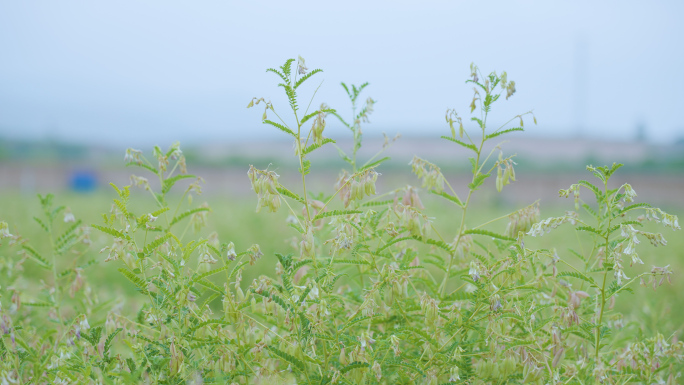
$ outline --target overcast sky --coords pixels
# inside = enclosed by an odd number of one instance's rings
[[[684,2],[680,1],[374,1],[167,1],[7,1],[0,1],[0,137],[57,139],[82,142],[111,143],[139,146],[151,143],[192,142],[224,142],[234,138],[254,138],[278,134],[259,123],[262,111],[245,108],[252,96],[270,98],[282,117],[287,107],[275,76],[264,69],[281,65],[289,57],[304,56],[309,69],[322,68],[325,73],[314,76],[299,94],[308,97],[323,80],[313,104],[325,102],[348,116],[349,106],[339,82],[371,83],[365,93],[378,101],[367,132],[439,135],[447,131],[443,116],[447,108],[455,108],[466,117],[473,89],[464,83],[473,61],[485,72],[506,70],[517,85],[517,95],[496,107],[490,122],[503,122],[511,115],[533,109],[540,123],[532,133],[562,137],[579,135],[626,140],[635,138],[638,125],[644,126],[649,140],[665,143],[684,137],[684,75]],[[326,131],[332,137],[337,128],[331,120]]]

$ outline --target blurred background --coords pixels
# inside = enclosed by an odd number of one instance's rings
[[[452,107],[467,119],[472,90],[465,82],[472,61],[485,73],[505,70],[518,87],[514,97],[496,106],[489,123],[498,126],[515,114],[533,110],[540,124],[527,120],[526,133],[512,135],[504,151],[518,154],[519,172],[532,171],[529,181],[550,197],[567,182],[542,177],[551,187],[535,180],[543,172],[581,173],[585,165],[621,162],[645,179],[644,187],[660,202],[676,203],[684,186],[684,123],[679,116],[684,104],[684,77],[678,75],[684,66],[682,2],[579,1],[562,3],[539,1],[461,2],[346,1],[342,4],[311,2],[260,2],[208,1],[197,4],[163,1],[102,3],[81,1],[1,3],[0,12],[0,189],[29,193],[45,189],[91,191],[127,176],[118,174],[126,147],[149,150],[154,144],[164,147],[180,140],[193,172],[206,176],[208,191],[228,194],[248,192],[247,178],[229,179],[232,168],[244,173],[249,163],[282,165],[293,154],[285,136],[261,124],[261,112],[244,108],[253,96],[269,99],[284,114],[287,104],[275,76],[264,71],[300,54],[310,69],[321,68],[326,72],[313,78],[299,94],[309,97],[320,85],[311,105],[326,103],[346,117],[352,109],[339,82],[351,84],[371,83],[360,99],[371,97],[377,101],[369,124],[364,124],[365,150],[374,154],[384,133],[404,136],[389,153],[394,161],[387,166],[404,172],[412,155],[427,156],[447,170],[463,171],[464,152],[436,139],[449,132],[443,114]],[[340,123],[330,119],[324,135],[344,143],[351,135]],[[331,168],[339,169],[337,151],[331,150],[327,162]]]
[[[383,136],[403,135],[384,153],[393,159],[380,167],[379,193],[418,182],[407,165],[415,154],[437,164],[460,194],[467,188],[469,167],[465,150],[438,137],[451,134],[443,116],[452,107],[467,121],[473,88],[465,82],[472,61],[485,73],[505,71],[516,82],[517,94],[496,104],[488,122],[494,128],[516,115],[533,109],[539,125],[525,118],[525,133],[512,133],[503,147],[504,155],[516,154],[518,180],[499,194],[483,192],[476,202],[489,219],[541,199],[542,218],[574,208],[571,200],[559,200],[558,190],[589,176],[584,166],[626,163],[613,184],[630,182],[639,195],[637,202],[650,202],[681,216],[684,212],[684,121],[680,118],[684,107],[684,22],[683,1],[423,1],[419,2],[347,0],[343,2],[129,1],[103,2],[67,1],[0,2],[0,219],[10,223],[11,230],[38,239],[41,235],[31,217],[40,213],[35,193],[52,192],[85,223],[100,223],[100,214],[109,211],[112,194],[109,182],[126,185],[132,172],[143,176],[145,170],[125,168],[123,156],[128,147],[142,150],[150,158],[153,144],[164,148],[180,140],[191,173],[204,177],[204,197],[214,206],[210,227],[241,250],[260,242],[272,268],[273,252],[289,248],[282,240],[293,235],[284,223],[287,212],[254,214],[255,197],[245,176],[250,164],[278,171],[282,183],[296,189],[296,169],[292,143],[285,135],[261,123],[262,108],[245,109],[252,97],[265,97],[288,122],[288,105],[275,75],[265,71],[301,54],[309,69],[324,69],[299,89],[303,99],[314,95],[311,108],[326,103],[348,119],[352,109],[340,82],[357,85],[370,82],[359,100],[376,99],[370,122],[362,125],[365,141],[358,158],[367,160],[383,146]],[[629,274],[670,263],[678,276],[684,271],[683,236],[666,232],[670,247],[656,250],[642,244],[645,267],[630,268]],[[313,156],[314,190],[330,192],[343,163],[330,145]],[[634,309],[649,314],[654,326],[664,319],[684,288],[678,279],[657,310]],[[350,132],[330,115],[324,134],[346,150],[352,147]],[[551,238],[572,247],[578,237],[571,232]],[[109,238],[94,233],[94,256]],[[425,197],[427,208],[441,214],[441,202]],[[676,309],[672,322],[681,330],[684,309]],[[453,224],[448,213],[437,219],[445,227]],[[495,192],[493,177],[486,189]]]

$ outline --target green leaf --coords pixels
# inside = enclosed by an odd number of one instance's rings
[[[304,116],[300,121],[300,125],[302,125],[306,122],[320,113],[330,113],[334,115],[339,117],[334,109],[324,109],[320,110],[317,110]]]
[[[646,203],[637,203],[625,207],[620,210],[619,213],[625,213],[634,209],[645,207],[646,208],[650,208],[651,206],[650,204]]]
[[[386,200],[382,201],[370,201],[362,203],[360,206],[363,207],[382,206],[383,205],[391,204],[395,201],[393,200]]]
[[[615,231],[619,229],[623,225],[643,226],[643,223],[641,223],[637,221],[624,221],[620,223],[615,225],[608,230],[608,234],[612,234]]]
[[[210,276],[221,272],[226,270],[231,266],[229,265],[224,265],[224,266],[214,269],[199,275],[193,278],[190,284],[192,284],[201,280],[205,279],[205,278]]]
[[[458,144],[462,146],[475,152],[477,152],[477,148],[472,144],[466,144],[466,143],[451,137],[447,136],[441,136],[441,138]]]
[[[197,283],[201,285],[211,289],[218,293],[223,294],[224,290],[217,286],[217,285],[206,279],[202,279],[197,281]]]
[[[512,128],[495,132],[486,136],[485,139],[488,140],[498,136],[512,132],[520,131],[524,131],[525,130],[521,127],[514,127],[516,128]]]
[[[129,270],[125,268],[119,268],[118,271],[122,273],[127,279],[137,286],[140,292],[144,295],[150,294],[147,288],[147,282],[139,277]]]
[[[368,363],[362,362],[358,362],[358,361],[350,364],[340,369],[340,373],[343,374],[354,369],[366,368],[370,366]]]
[[[120,231],[110,227],[106,227],[94,224],[90,226],[92,227],[117,238],[124,239],[130,242],[131,238],[129,235],[121,233]]]
[[[515,239],[507,236],[495,233],[490,231],[479,229],[468,229],[463,232],[464,235],[469,234],[481,235],[490,237],[506,241],[515,241]]]
[[[330,210],[332,211],[328,211],[322,212],[315,216],[312,220],[314,222],[320,219],[333,216],[340,216],[344,215],[359,214],[363,212],[359,210]]]
[[[422,241],[427,244],[436,246],[450,253],[453,253],[454,251],[451,246],[444,242],[444,241],[432,239],[427,239],[421,238]]]
[[[123,213],[126,218],[130,217],[130,215],[128,211],[125,203],[117,199],[113,199],[114,204],[116,205],[119,210]]]
[[[484,181],[485,180],[491,175],[489,174],[484,174],[480,173],[474,178],[473,182],[468,185],[468,187],[472,190],[477,190],[479,186],[481,186]]]
[[[442,300],[447,301],[462,301],[471,300],[475,297],[473,293],[466,292],[462,290],[458,290],[451,293],[446,297]]]
[[[310,72],[299,79],[295,84],[294,89],[296,89],[304,82],[314,75],[323,71],[320,69],[315,69]]]
[[[151,253],[165,242],[170,238],[171,238],[171,234],[168,233],[163,236],[146,245],[143,250],[144,255],[148,255]]]
[[[391,159],[390,157],[384,157],[382,158],[369,164],[368,163],[363,165],[358,171],[360,172],[365,170],[368,169],[375,167],[384,162]]]
[[[338,327],[338,331],[341,332],[347,329],[351,326],[359,323],[364,321],[372,319],[374,317],[366,316],[360,316],[362,317],[357,317],[350,320],[346,323],[345,324]]]
[[[363,265],[369,265],[370,267],[370,262],[367,261],[362,259],[357,260],[343,259],[334,259],[332,263],[335,264],[344,264]]]
[[[574,271],[570,271],[572,272],[559,272],[556,277],[559,278],[567,277],[571,277],[579,279],[587,282],[593,287],[599,288],[597,287],[599,287],[597,283],[590,277],[582,273]]]
[[[443,191],[438,193],[434,190],[428,190],[431,191],[429,192],[442,197],[457,204],[458,206],[463,207],[463,204],[457,196],[453,195],[451,195]]]
[[[22,248],[26,251],[28,256],[30,257],[37,263],[42,267],[48,269],[52,268],[52,264],[33,248],[32,246],[28,245],[23,245]]]
[[[290,198],[299,202],[303,204],[305,204],[305,200],[303,198],[287,189],[281,185],[276,187],[276,189],[280,194]]]
[[[476,158],[470,157],[468,158],[471,164],[472,168],[472,174],[474,174],[477,172],[478,166]]]
[[[127,168],[129,166],[134,166],[143,168],[151,172],[156,175],[160,175],[159,174],[158,170],[144,163],[130,162],[126,164]]]
[[[44,231],[49,233],[49,231],[50,231],[48,227],[41,219],[37,217],[33,217],[33,218],[41,227]]]
[[[123,330],[123,329],[119,327],[108,336],[106,340],[104,345],[103,356],[107,356],[113,340],[116,335]]]
[[[304,363],[295,357],[274,347],[273,345],[270,345],[266,348],[277,356],[281,358],[290,363],[293,367],[302,372],[306,370],[306,367]]]
[[[34,307],[51,307],[55,305],[52,303],[40,301],[34,301],[32,302],[22,302],[22,305]]]
[[[284,88],[287,97],[291,108],[295,114],[298,110],[297,99],[297,96],[295,90],[288,84],[282,84],[282,82],[279,86]]]
[[[193,178],[197,177],[195,175],[187,174],[181,174],[164,180],[164,181],[162,189],[162,194],[166,194],[173,187],[176,182],[183,179]]]
[[[292,63],[296,60],[292,58],[290,58],[285,62],[283,66],[280,67],[283,72],[288,79],[291,75],[291,69]]]
[[[227,326],[231,324],[230,322],[218,319],[211,319],[199,323],[194,326],[188,330],[185,334],[188,335],[193,335],[196,331],[205,326],[213,324],[225,325]],[[216,298],[216,295],[211,297]],[[202,308],[201,306],[200,309]]]
[[[602,232],[599,230],[590,226],[578,226],[577,225],[576,230],[581,231],[591,232],[596,234],[600,236],[603,236]]]
[[[585,180],[582,180],[578,181],[578,184],[583,186],[592,191],[595,195],[597,201],[600,201],[603,195],[603,194],[598,187],[597,187],[591,183]]]
[[[206,212],[211,211],[209,208],[205,207],[201,207],[193,209],[192,209],[180,214],[172,219],[172,220],[169,226],[170,227],[189,216],[196,213],[201,212]]]
[[[328,138],[324,138],[320,144],[314,143],[309,146],[302,151],[302,155],[306,155],[328,143],[337,143],[332,139]]]
[[[606,173],[606,175],[608,178],[616,171],[624,165],[620,163],[613,163],[610,170]]]
[[[338,146],[337,151],[338,149],[338,153],[341,159],[348,163],[348,164],[353,165],[353,160],[347,156],[345,152],[340,148]]]
[[[164,207],[151,213],[151,215],[157,217],[163,213],[167,211],[169,211],[169,207]]]
[[[415,372],[421,375],[421,376],[425,374],[415,365],[415,364],[402,361],[394,360],[390,360],[383,363],[385,366],[396,367],[401,367]]]
[[[270,120],[263,120],[262,123],[271,125],[288,134],[296,138],[296,134],[291,130],[283,125],[272,121]]]
[[[288,82],[290,80],[284,74],[277,70],[273,68],[269,68],[265,71],[268,72],[272,72],[278,75],[284,82]]]
[[[82,222],[81,220],[78,220],[67,229],[62,235],[55,240],[54,245],[54,250],[58,255],[62,255],[64,251],[65,251],[69,248],[75,243],[74,240],[76,236],[75,232]]]
[[[298,170],[302,175],[306,175],[309,173],[310,169],[311,162],[308,160],[306,159],[302,161],[303,167]]]
[[[402,237],[393,239],[381,247],[377,249],[375,253],[373,254],[379,255],[380,252],[386,249],[392,245],[405,240],[410,240],[415,239],[414,237],[410,236],[405,236],[407,237]]]

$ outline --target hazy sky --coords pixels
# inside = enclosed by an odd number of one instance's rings
[[[454,107],[466,117],[473,90],[464,83],[469,74],[468,65],[474,61],[485,72],[506,70],[519,89],[515,96],[495,109],[491,122],[503,122],[509,115],[534,109],[540,125],[529,131],[554,136],[575,136],[579,128],[585,135],[628,140],[635,137],[638,124],[645,126],[649,140],[666,143],[683,137],[684,85],[684,1],[411,1],[200,1],[18,1],[0,0],[0,136],[46,138],[139,146],[151,143],[228,141],[231,137],[252,138],[278,134],[260,124],[261,110],[244,108],[254,95],[272,100],[278,112],[285,113],[287,107],[274,75],[264,69],[279,66],[289,57],[304,56],[309,69],[322,68],[325,72],[314,77],[300,93],[306,97],[324,80],[313,103],[317,105],[324,101],[347,116],[350,111],[339,81],[354,83],[371,82],[365,93],[378,101],[366,132],[409,133],[425,131],[433,135],[445,132],[444,110]],[[336,131],[332,120],[326,130]]]

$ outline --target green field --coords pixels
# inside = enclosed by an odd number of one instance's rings
[[[640,319],[645,333],[660,330],[684,331],[684,308],[681,304],[681,295],[684,291],[684,239],[681,235],[654,223],[647,223],[643,230],[663,233],[668,242],[667,246],[655,248],[644,242],[637,247],[644,264],[627,267],[626,272],[629,277],[648,270],[653,266],[670,265],[674,273],[671,285],[665,284],[654,293],[651,288],[634,286],[634,294],[621,294],[616,303],[616,310]],[[261,274],[274,274],[275,252],[286,253],[293,251],[287,240],[297,233],[286,225],[287,211],[255,213],[256,197],[225,197],[214,195],[206,198],[212,210],[208,217],[207,225],[200,233],[205,236],[213,231],[217,232],[222,242],[234,242],[236,250],[245,250],[253,244],[259,244],[265,255],[258,263],[245,271],[243,283],[245,287]],[[82,260],[95,259],[99,266],[88,270],[87,279],[103,301],[108,300],[121,303],[127,312],[134,313],[137,307],[145,298],[135,291],[135,287],[116,270],[122,265],[119,261],[104,263],[106,253],[100,255],[99,250],[111,243],[111,237],[93,229],[91,233],[92,244]],[[0,219],[9,222],[11,233],[17,233],[28,239],[36,246],[46,253],[50,248],[40,227],[32,218],[41,214],[38,197],[6,192],[0,199]],[[55,194],[56,204],[71,208],[75,217],[85,224],[102,224],[102,213],[109,212],[115,194],[113,190],[86,194],[67,192]],[[542,237],[526,237],[526,246],[530,248],[556,248],[561,258],[571,260],[575,257],[567,249],[582,251],[581,240],[585,246],[590,243],[589,236],[566,225]],[[445,239],[453,236],[460,221],[460,211],[445,205],[437,197],[422,194],[428,215],[434,217],[435,227]],[[478,217],[469,216],[467,223],[472,227],[487,220],[501,216],[517,209],[497,202],[481,203],[471,211]],[[541,208],[541,218],[559,215],[572,207],[572,200],[559,198],[556,206]],[[31,282],[48,281],[52,278],[29,261],[24,265]],[[133,190],[133,203],[152,199],[140,190]],[[505,218],[488,226],[493,231],[502,232],[508,222]],[[17,258],[13,251],[6,246],[0,246],[0,258]],[[663,207],[667,212],[683,217],[683,207]],[[65,256],[59,269],[66,268],[73,258]],[[192,230],[187,229],[185,242],[195,236]],[[38,286],[24,288],[25,292],[37,291]],[[195,203],[204,202],[204,196],[195,197]],[[212,305],[218,309],[221,305],[218,300]],[[214,280],[220,287],[223,282]],[[26,303],[32,298],[23,298]],[[137,194],[141,199],[134,199]]]

